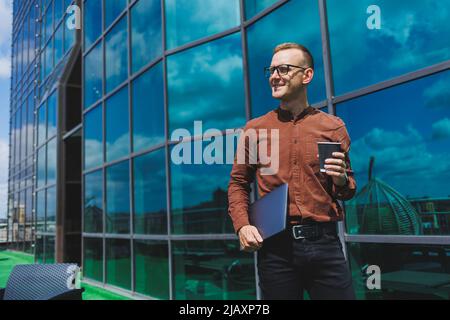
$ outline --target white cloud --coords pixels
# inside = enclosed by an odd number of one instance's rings
[[[11,65],[10,58],[5,56],[1,57],[0,58],[0,78],[9,78],[11,70]]]
[[[11,2],[7,0],[0,0],[0,78],[9,78],[11,66],[10,61],[10,42],[11,38],[12,18],[12,11]]]
[[[0,218],[6,217],[7,207],[7,194],[8,186],[7,182],[8,178],[8,163],[9,147],[7,141],[3,139],[0,139]]]
[[[12,10],[11,1],[7,0],[0,0],[0,46],[4,45],[5,42],[9,42],[11,36],[12,16]]]

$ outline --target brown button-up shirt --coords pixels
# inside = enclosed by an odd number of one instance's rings
[[[259,148],[256,161],[237,162],[235,158],[228,190],[229,207],[228,211],[232,219],[235,231],[238,232],[241,227],[250,224],[248,216],[250,185],[256,176],[260,198],[281,184],[288,183],[288,214],[291,220],[312,220],[320,222],[343,220],[343,211],[337,200],[347,200],[352,198],[356,190],[356,186],[348,154],[350,146],[350,139],[343,121],[339,118],[318,110],[312,107],[308,107],[294,119],[289,111],[279,108],[270,112],[263,116],[249,121],[244,128],[244,134],[249,129],[254,129],[257,133],[261,129],[266,129],[268,139],[267,150],[271,151],[271,141],[269,132],[273,129],[279,129],[279,171],[271,175],[261,175],[261,169],[270,165],[262,164],[259,158]],[[320,171],[317,142],[323,141],[338,142],[342,143],[342,150],[346,155],[347,174],[349,179],[347,185],[339,187],[334,184],[331,177]],[[248,157],[249,150],[248,139],[244,151]],[[259,133],[257,139],[258,148],[261,140]],[[269,155],[270,159],[275,155]]]

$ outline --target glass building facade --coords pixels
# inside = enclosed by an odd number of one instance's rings
[[[194,121],[202,121],[202,129],[211,133],[214,139],[226,138],[226,129],[239,129],[248,121],[277,107],[262,69],[270,63],[274,46],[282,42],[297,42],[309,47],[315,59],[315,77],[307,92],[310,103],[321,110],[343,118],[352,139],[351,157],[358,186],[357,196],[345,203],[346,218],[339,230],[350,265],[358,299],[432,298],[448,300],[450,292],[450,100],[448,90],[450,83],[450,23],[450,5],[445,1],[329,0],[163,0],[14,1],[9,186],[9,237],[17,249],[33,253],[37,262],[77,262],[82,265],[85,281],[135,296],[159,299],[259,299],[255,255],[241,252],[227,212],[227,189],[231,165],[222,162],[180,165],[171,160],[171,153],[181,145],[171,134],[181,127],[195,136]],[[371,264],[381,267],[381,289],[368,290],[366,282]],[[381,28],[371,27],[370,5],[380,7]],[[73,4],[80,8],[81,28],[72,30],[67,25],[78,13]],[[209,145],[197,135],[184,147],[190,149]]]

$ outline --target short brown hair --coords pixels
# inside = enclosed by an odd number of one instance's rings
[[[313,69],[314,69],[314,60],[312,55],[310,51],[304,46],[300,44],[291,42],[287,42],[277,45],[274,49],[273,54],[275,54],[280,51],[288,49],[292,49],[292,48],[301,50],[303,52],[307,65]]]

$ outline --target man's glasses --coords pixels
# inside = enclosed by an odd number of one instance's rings
[[[305,70],[309,67],[303,67],[287,64],[281,64],[283,65],[268,67],[264,68],[264,70],[266,78],[270,78],[276,70],[280,76],[289,74],[290,68],[299,68]]]

